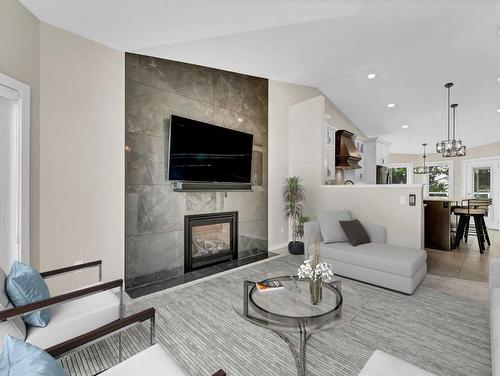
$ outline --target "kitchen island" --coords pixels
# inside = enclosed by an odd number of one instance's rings
[[[466,199],[461,197],[431,197],[423,200],[424,206],[424,225],[425,237],[424,244],[425,248],[451,251],[453,243],[452,224],[452,208]]]

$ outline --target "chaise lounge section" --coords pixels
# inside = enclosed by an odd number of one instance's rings
[[[386,230],[382,225],[362,223],[372,242],[353,246],[350,242],[342,240],[346,239],[342,229],[338,223],[338,217],[342,220],[351,218],[349,211],[323,213],[321,217],[329,216],[329,222],[323,221],[321,226],[319,221],[311,221],[306,223],[304,227],[304,238],[306,245],[320,243],[322,258],[333,266],[335,274],[408,294],[412,294],[423,279],[427,271],[426,252],[419,249],[387,244],[386,239]],[[329,226],[328,230],[333,238],[341,241],[331,242],[325,242],[323,236],[325,226]],[[305,257],[308,258],[308,245],[306,246]]]

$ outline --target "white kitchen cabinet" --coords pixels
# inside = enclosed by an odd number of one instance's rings
[[[330,124],[330,118],[325,116],[324,123],[324,141],[323,145],[324,149],[323,174],[323,180],[324,184],[335,179],[335,133],[338,129],[334,127]]]
[[[390,163],[390,146],[391,144],[387,141],[379,137],[369,138],[370,139],[365,140],[364,167],[365,178],[365,182],[369,184],[376,184],[376,178],[377,166],[389,167]]]

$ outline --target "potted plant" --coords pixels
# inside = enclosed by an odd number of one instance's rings
[[[313,305],[320,303],[322,299],[323,282],[329,282],[334,276],[331,265],[320,260],[319,255],[313,253],[309,259],[305,260],[303,264],[298,267],[298,275],[299,279],[308,279],[310,283],[310,298]]]
[[[285,214],[292,222],[292,240],[288,245],[288,249],[290,253],[299,255],[304,253],[304,243],[300,241],[304,233],[304,224],[309,219],[303,215],[303,203],[305,199],[305,190],[301,183],[302,183],[302,179],[296,175],[285,179],[285,184],[282,189],[282,194],[285,205]]]

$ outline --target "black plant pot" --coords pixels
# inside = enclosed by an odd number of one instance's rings
[[[303,242],[295,241],[296,242],[292,241],[288,243],[288,249],[290,253],[296,255],[300,255],[304,254],[304,244]]]

